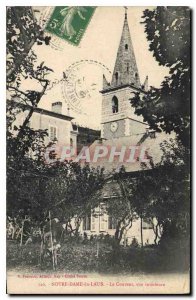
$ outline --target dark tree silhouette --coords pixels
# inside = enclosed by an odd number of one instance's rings
[[[134,98],[130,101],[135,109],[136,114],[144,116],[144,121],[148,122],[151,127],[159,131],[164,131],[168,133],[174,130],[183,144],[189,147],[190,139],[190,9],[187,7],[158,7],[152,10],[145,10],[142,17],[144,21],[146,35],[149,42],[149,49],[160,65],[165,66],[169,68],[169,76],[165,77],[160,88],[151,87],[144,97],[140,93],[136,93]]]

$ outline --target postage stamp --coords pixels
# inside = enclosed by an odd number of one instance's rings
[[[74,45],[77,46],[79,45],[82,38],[89,23],[96,8],[97,7],[87,6],[83,7],[75,6],[57,6],[59,7],[55,7],[53,12],[47,24],[45,29],[49,32]]]

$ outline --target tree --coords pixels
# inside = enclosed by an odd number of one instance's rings
[[[6,63],[7,71],[7,78],[8,82],[13,82],[17,76],[29,67],[32,63],[30,59],[29,54],[34,43],[40,45],[44,42],[49,45],[50,37],[44,35],[42,30],[35,20],[34,13],[31,7],[26,6],[24,7],[13,7],[7,7],[7,48],[6,46],[7,54],[7,65]]]
[[[145,165],[143,166],[144,171],[139,173],[132,188],[132,196],[133,194],[132,202],[136,212],[140,215],[142,215],[152,220],[156,217],[156,223],[154,223],[155,243],[157,243],[158,234],[160,227],[162,232],[161,241],[171,239],[178,243],[182,239],[189,239],[190,225],[190,206],[189,199],[190,195],[189,178],[189,163],[188,165],[189,152],[186,147],[176,141],[171,139],[169,143],[165,141],[162,143],[161,147],[163,154],[161,161],[157,164],[153,165],[151,170],[147,170]]]
[[[7,86],[7,140],[8,158],[13,155],[16,156],[16,153],[23,158],[25,154],[27,154],[29,149],[33,148],[38,141],[43,139],[46,133],[41,130],[36,131],[29,127],[28,125],[35,108],[37,107],[49,84],[49,80],[45,77],[53,70],[44,65],[44,62],[38,65],[36,54],[31,50],[34,43],[42,44],[43,40],[48,45],[48,37],[44,37],[43,32],[35,20],[31,7],[8,7],[7,10]],[[21,83],[25,80],[30,80],[34,83],[39,83],[39,90],[28,90],[24,91],[21,87]],[[17,127],[14,123],[18,114],[25,111],[28,113],[21,126]]]
[[[190,225],[190,209],[189,205],[190,191],[190,86],[190,9],[187,7],[158,7],[152,10],[145,10],[143,15],[145,30],[149,44],[149,49],[160,65],[165,66],[169,68],[169,75],[164,78],[160,88],[151,87],[145,95],[139,92],[135,93],[135,97],[130,100],[132,105],[135,109],[136,114],[141,115],[151,128],[168,133],[172,131],[176,132],[177,139],[163,142],[161,146],[163,153],[162,158],[160,163],[154,164],[151,159],[151,170],[144,166],[144,172],[137,177],[133,189],[133,200],[135,208],[138,214],[145,212],[145,216],[156,222],[152,222],[155,234],[155,243],[157,243],[159,237],[161,245],[168,245],[172,243],[179,246],[182,240],[189,241]]]
[[[33,10],[29,7],[7,7],[7,92],[7,165],[7,212],[11,215],[19,215],[23,218],[29,213],[33,220],[41,222],[48,214],[49,210],[52,210],[51,214],[65,216],[68,221],[74,216],[77,216],[77,221],[76,232],[77,232],[81,221],[81,217],[85,214],[85,211],[91,207],[94,193],[100,189],[103,181],[103,169],[92,169],[88,166],[81,167],[79,164],[64,162],[63,163],[57,162],[53,164],[45,164],[44,155],[47,145],[44,144],[44,139],[47,134],[47,130],[35,130],[29,127],[29,122],[42,97],[45,93],[49,84],[48,76],[53,70],[44,65],[44,62],[38,63],[37,58],[32,49],[34,43],[42,44],[44,42],[49,44],[49,37],[44,37],[43,32],[34,19]],[[25,80],[30,80],[39,85],[39,89],[33,90],[22,90],[22,82]],[[26,116],[23,122],[20,126],[15,126],[15,121],[19,113],[23,113],[27,112]]]
[[[49,84],[47,76],[52,70],[44,65],[44,61],[38,65],[36,56],[32,49],[34,43],[41,44],[43,41],[48,44],[49,39],[43,35],[42,31],[35,19],[31,7],[7,7],[7,213],[12,214],[21,213],[24,218],[24,213],[27,212],[29,203],[26,199],[35,198],[33,203],[39,200],[39,187],[36,191],[35,186],[40,186],[41,178],[46,174],[42,174],[44,170],[45,166],[43,159],[43,155],[45,148],[44,139],[47,134],[47,130],[35,130],[29,127],[29,122],[35,109],[39,103]],[[21,83],[25,80],[29,80],[40,85],[38,90],[23,90]],[[16,126],[15,121],[20,113],[26,112],[26,117],[20,126]]]
[[[105,205],[105,210],[102,211],[107,213],[111,219],[115,228],[115,232],[114,236],[115,240],[115,246],[119,246],[124,236],[124,243],[126,246],[126,237],[127,231],[131,228],[133,223],[138,217],[136,213],[132,204],[132,191],[133,179],[126,175],[124,167],[122,167],[118,173],[113,174],[113,178],[109,183],[110,192],[112,191],[113,196],[110,196]]]
[[[46,181],[45,188],[45,197],[47,200],[47,210],[51,209],[53,217],[58,216],[62,222],[66,223],[67,227],[69,226],[70,231],[76,235],[77,235],[81,222],[82,218],[86,216],[93,209],[99,205],[101,194],[102,196],[102,188],[105,181],[104,170],[103,168],[90,168],[88,164],[83,166],[77,163],[70,161],[71,162],[58,163],[52,167],[51,171],[53,175]],[[71,221],[73,218],[75,221],[75,226],[72,228]]]
[[[164,131],[168,133],[174,131],[180,139],[184,146],[189,147],[190,141],[190,9],[187,7],[164,7],[160,6],[152,10],[145,10],[142,17],[145,20],[141,23],[145,24],[145,31],[149,45],[149,49],[160,65],[165,66],[169,68],[169,76],[165,77],[160,88],[151,87],[149,91],[144,95],[138,92],[131,101],[132,106],[135,108],[135,113],[143,116],[144,119],[150,126],[158,131]]]

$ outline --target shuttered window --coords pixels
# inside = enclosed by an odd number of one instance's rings
[[[100,231],[105,231],[106,227],[106,221],[104,215],[101,215],[100,218]]]
[[[92,231],[95,230],[95,217],[93,215],[91,218],[91,229]]]
[[[115,218],[111,216],[108,216],[108,229],[116,229],[116,224],[117,226],[116,222],[117,223]]]
[[[91,230],[91,216],[89,215],[83,218],[83,230]]]
[[[57,127],[55,126],[50,126],[49,129],[49,137],[51,141],[55,141],[53,140],[57,139]]]

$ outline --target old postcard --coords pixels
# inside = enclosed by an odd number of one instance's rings
[[[6,226],[7,246],[7,294],[190,294],[190,42],[190,7],[149,7],[41,6],[37,7],[23,6],[7,6],[7,222]]]

